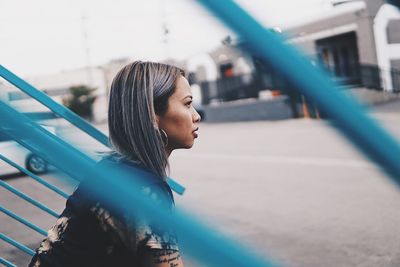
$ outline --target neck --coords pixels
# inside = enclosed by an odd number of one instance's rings
[[[168,158],[169,158],[173,150],[173,149],[169,147],[165,147],[165,150]]]

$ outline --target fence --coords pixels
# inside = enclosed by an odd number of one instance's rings
[[[389,70],[380,68],[376,65],[366,64],[358,64],[360,65],[349,66],[349,68],[353,69],[355,76],[340,76],[334,75],[333,79],[337,81],[344,86],[353,87],[362,87],[374,90],[381,91],[389,91],[395,93],[400,93],[400,71],[395,69],[391,69]]]
[[[258,98],[259,92],[263,90],[278,90],[283,94],[289,95],[297,101],[301,100],[301,96],[291,83],[286,79],[274,68],[266,66],[260,66],[261,63],[257,63],[255,71],[249,74],[233,76],[232,77],[220,78],[214,81],[207,81],[200,83],[202,94],[202,104],[207,105],[214,101],[218,102],[222,102],[248,98]],[[400,93],[400,71],[395,69],[389,70],[384,70],[375,65],[358,64],[353,66],[348,66],[348,69],[352,71],[348,73],[336,73],[335,68],[327,66],[323,68],[328,74],[334,82],[346,88],[353,88],[357,87],[380,91],[389,91],[396,93]]]
[[[361,107],[347,98],[321,73],[297,55],[295,51],[281,44],[282,40],[273,35],[263,27],[232,1],[223,1],[203,0],[202,3],[220,17],[234,30],[247,39],[254,49],[267,59],[275,63],[277,67],[300,92],[316,102],[318,106],[331,116],[334,123],[353,143],[371,159],[378,163],[393,181],[400,185],[400,167],[396,156],[400,154],[400,146],[395,140],[364,113]],[[144,212],[150,213],[161,222],[172,225],[179,230],[180,238],[184,240],[187,252],[211,266],[275,266],[271,262],[258,256],[233,242],[214,234],[213,230],[200,224],[185,213],[178,210],[176,216],[168,216],[145,201],[135,197],[134,193],[127,189],[136,188],[125,179],[114,179],[113,174],[121,175],[115,170],[108,170],[98,169],[95,175],[101,179],[92,184],[93,193],[99,193],[117,209],[119,205],[138,201],[137,208]],[[42,153],[51,161],[52,156],[56,159],[65,158],[62,164],[54,162],[73,177],[77,176],[76,168],[81,172],[86,172],[93,166],[93,162],[84,155],[61,140],[55,137],[28,119],[0,101],[0,111],[3,117],[0,121],[0,130],[37,153]],[[18,247],[31,255],[31,250],[0,233],[0,238]],[[0,258],[0,262],[8,266],[14,266],[4,259]],[[297,69],[303,70],[300,74]]]

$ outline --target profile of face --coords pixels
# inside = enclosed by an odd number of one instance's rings
[[[186,78],[182,76],[179,76],[176,82],[176,87],[174,93],[168,98],[168,107],[165,113],[161,115],[157,115],[157,121],[159,129],[161,129],[165,131],[168,137],[167,152],[170,153],[175,149],[184,148],[191,148],[193,145],[195,140],[198,136],[197,130],[199,129],[198,123],[200,122],[201,118],[197,111],[195,109],[192,104],[192,93],[188,82]]]

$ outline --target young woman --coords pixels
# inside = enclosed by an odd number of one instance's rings
[[[111,86],[108,123],[111,143],[114,149],[110,156],[98,164],[111,164],[140,175],[142,179],[142,193],[165,205],[160,206],[172,212],[174,205],[173,195],[165,180],[168,167],[168,158],[173,150],[181,148],[191,148],[197,135],[198,125],[201,118],[192,105],[192,95],[184,71],[176,67],[159,63],[137,61],[126,66],[116,75]],[[65,209],[53,228],[49,230],[47,238],[43,240],[29,266],[129,266],[182,267],[183,263],[180,255],[175,232],[159,228],[146,219],[130,214],[118,214],[109,209],[98,200],[86,197],[82,189],[84,181],[68,200]]]

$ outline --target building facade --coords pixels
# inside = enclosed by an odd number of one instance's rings
[[[295,45],[315,64],[320,66],[327,70],[333,79],[346,87],[368,88],[383,91],[400,92],[400,13],[399,8],[383,0],[351,0],[334,6],[328,11],[283,29],[282,34],[288,43]],[[264,89],[273,90],[289,87],[272,66],[267,64],[244,49],[245,44],[240,41],[233,41],[228,37],[223,41],[223,45],[208,53],[208,58],[203,57],[203,61],[198,61],[193,71],[200,74],[200,82],[207,81],[203,83],[203,96],[220,101],[227,101],[237,98],[253,97],[257,94],[253,92],[249,95],[231,91],[250,91],[245,85],[257,86],[259,91]],[[205,104],[211,102],[207,100]]]
[[[289,42],[298,46],[308,55],[335,75],[338,79],[346,84],[361,84],[367,87],[378,87],[383,90],[392,91],[398,90],[398,84],[400,65],[400,10],[396,7],[383,0],[365,0],[363,1],[351,1],[334,7],[331,12],[311,19],[299,25],[288,27],[285,31]]]

